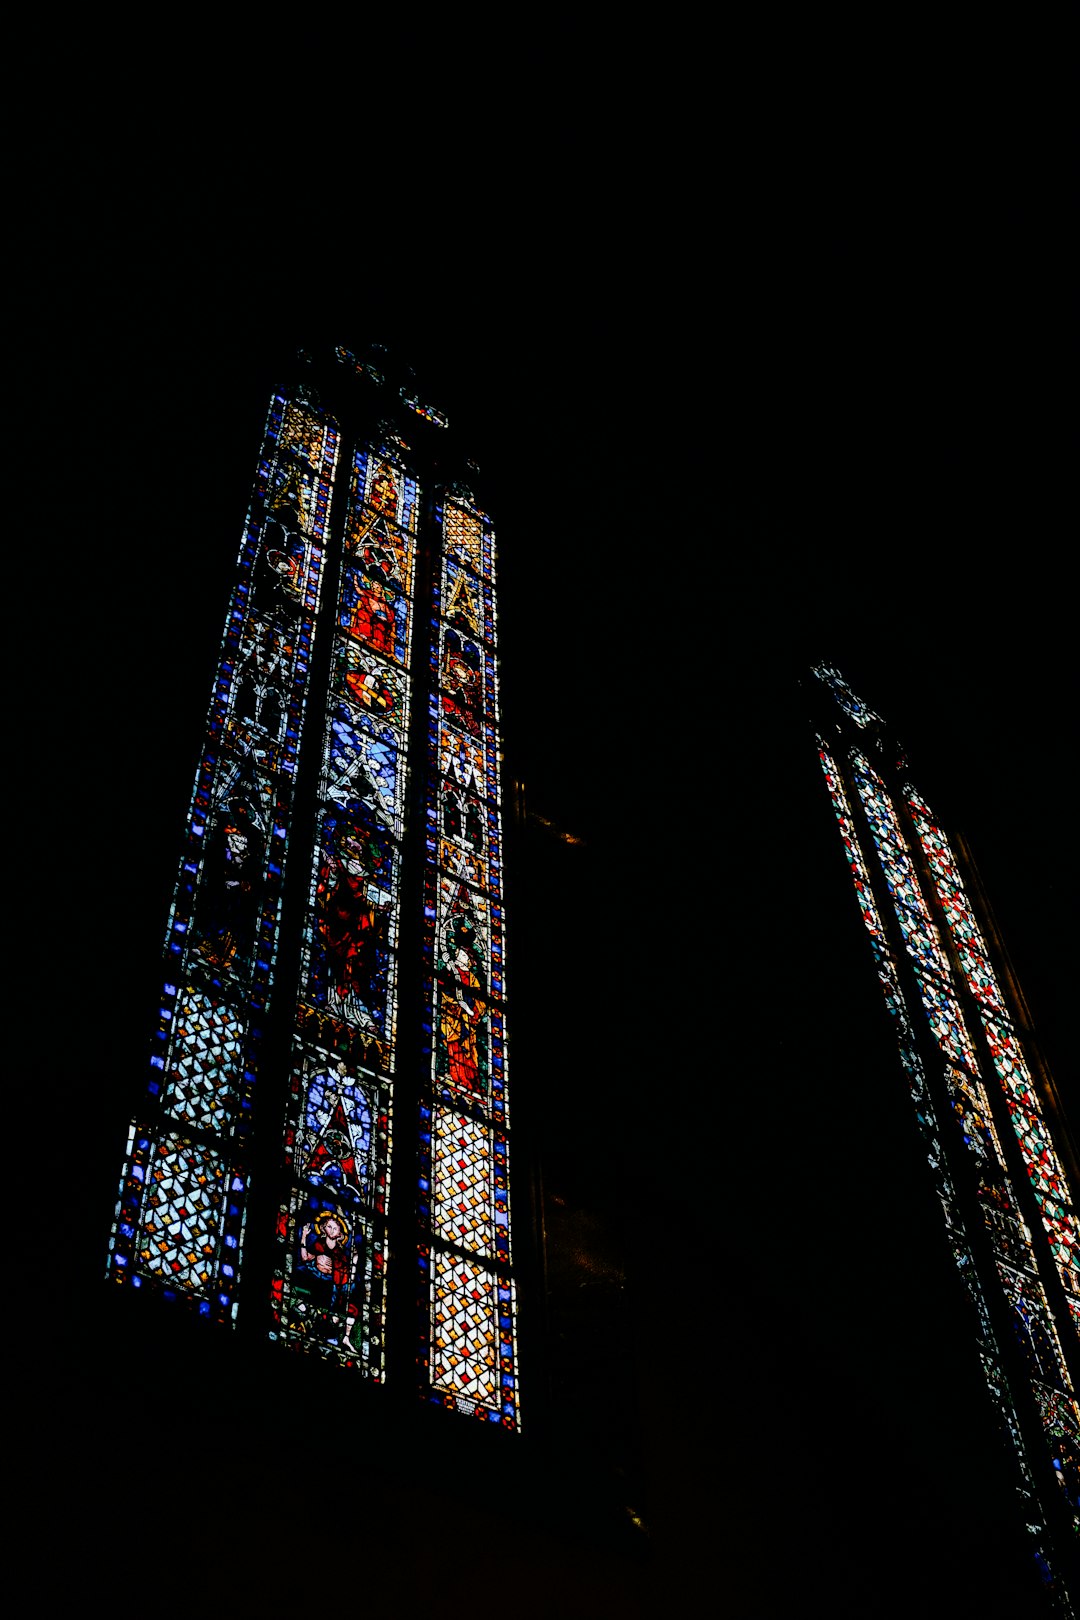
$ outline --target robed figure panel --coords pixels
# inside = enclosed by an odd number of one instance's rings
[[[376,1374],[381,1363],[380,1334],[376,1331],[372,1358],[373,1314],[370,1304],[373,1242],[371,1224],[363,1215],[343,1206],[338,1200],[311,1189],[299,1189],[278,1212],[279,1265],[275,1269],[271,1302],[272,1312],[284,1342],[350,1363],[375,1361]]]
[[[313,881],[312,913],[308,934],[306,998],[315,1008],[381,1043],[389,1037],[388,1007],[391,989],[394,938],[393,895],[396,879],[396,850],[390,834],[370,816],[343,817],[331,812],[323,815]]]
[[[444,637],[440,670],[441,708],[444,718],[451,727],[471,738],[480,736],[484,715],[484,681],[482,653],[477,643],[453,630],[447,630]]]

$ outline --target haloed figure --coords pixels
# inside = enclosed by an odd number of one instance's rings
[[[351,1285],[354,1259],[350,1230],[344,1218],[331,1211],[318,1215],[314,1222],[303,1226],[300,1238],[301,1269],[307,1274],[306,1280],[319,1285],[317,1296],[327,1309],[337,1310],[344,1306]]]
[[[354,582],[356,598],[349,627],[351,634],[380,651],[392,653],[394,649],[395,617],[396,607],[394,593],[384,584],[360,576]]]
[[[313,1313],[312,1326],[317,1328],[321,1319],[321,1330],[331,1342],[349,1338],[358,1324],[358,1305],[352,1298],[357,1262],[357,1242],[345,1217],[336,1210],[322,1212],[301,1229],[299,1244],[299,1259],[295,1279],[297,1298]]]

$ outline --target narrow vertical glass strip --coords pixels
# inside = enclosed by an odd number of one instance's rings
[[[1080,1331],[1080,1231],[1065,1172],[1057,1153],[1013,1021],[1009,1013],[948,842],[922,797],[908,784],[904,792],[922,848],[930,867],[962,969],[978,1006],[996,1074],[1001,1085],[1026,1168],[1065,1292],[1071,1316]]]
[[[985,1084],[957,998],[949,965],[920,887],[913,862],[885,783],[857,749],[851,751],[854,775],[930,1025],[948,1063],[946,1079],[953,1108],[961,1127],[965,1146],[977,1163],[977,1200],[993,1253],[998,1281],[1011,1317],[1055,1472],[1080,1531],[1080,1414],[1057,1330],[1038,1271],[1031,1230],[1024,1221],[993,1122]]]
[[[165,977],[147,1095],[130,1132],[128,1153],[110,1245],[109,1273],[116,1281],[182,1298],[213,1319],[233,1319],[241,1264],[249,1174],[247,1156],[266,1015],[272,991],[294,788],[339,442],[337,424],[304,401],[275,394],[270,407],[232,593],[165,944]]]
[[[875,843],[906,946],[913,965],[921,998],[939,1045],[950,1062],[963,1065],[973,1073],[977,1072],[976,1058],[952,984],[948,964],[937,930],[930,916],[891,801],[882,780],[858,751],[852,751],[855,780],[871,827]]]
[[[377,1382],[384,1377],[386,1228],[396,1056],[402,837],[405,813],[418,487],[393,445],[356,450],[352,465],[322,744],[314,848],[303,940],[292,1068],[283,1139],[283,1166],[290,1188],[277,1213],[272,1338],[359,1370]]]
[[[819,737],[818,752],[841,835],[862,918],[870,939],[877,975],[895,1026],[900,1054],[935,1185],[943,1209],[949,1245],[959,1273],[977,1316],[976,1343],[986,1386],[1007,1435],[1018,1467],[1025,1519],[1039,1558],[1049,1568],[1047,1528],[1038,1500],[1016,1410],[1005,1374],[985,1295],[960,1207],[896,968],[877,907],[840,773],[825,745]],[[982,1217],[990,1226],[1000,1279],[1003,1251],[1016,1246],[1012,1234],[997,1229],[1012,1219],[1009,1210],[1002,1211],[995,1193],[1000,1184],[1000,1155],[986,1125],[986,1112],[978,1109],[979,1084],[965,1069],[945,1065],[946,1086],[954,1108],[964,1122],[964,1144],[979,1165]],[[1059,1436],[1045,1420],[1056,1461],[1065,1462],[1071,1449],[1066,1427]],[[991,1156],[996,1164],[987,1175]]]
[[[438,510],[443,549],[433,590],[425,887],[429,1089],[421,1110],[420,1212],[428,1240],[420,1248],[424,1327],[421,1354],[431,1399],[461,1412],[517,1430],[520,1424],[515,1283],[511,1271],[508,1109],[506,1072],[504,941],[493,537],[489,520],[457,493]]]

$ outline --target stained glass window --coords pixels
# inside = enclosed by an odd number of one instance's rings
[[[158,1032],[145,1096],[131,1125],[108,1267],[117,1283],[163,1292],[224,1323],[262,1310],[271,1341],[380,1383],[388,1377],[387,1332],[416,1355],[423,1397],[514,1430],[520,1426],[515,1279],[510,1235],[504,906],[493,534],[469,493],[421,489],[416,456],[398,429],[443,440],[448,419],[365,357],[338,346],[324,375],[357,435],[349,440],[307,387],[274,395],[261,447],[167,933]],[[394,1305],[390,1220],[412,1255],[420,1253],[422,1335],[416,1345],[416,1298],[410,1286]],[[270,1251],[269,1276],[245,1270],[245,1244],[255,1220]],[[415,1130],[419,1102],[419,1189],[414,1151],[394,1154],[404,1117]]]
[[[1076,1524],[1080,1525],[1080,1415],[1063,1348],[1062,1323],[1048,1297],[1036,1236],[1026,1219],[1001,1133],[1000,1119],[1011,1117],[1061,1280],[1075,1296],[1072,1210],[1063,1173],[1019,1049],[1018,1039],[949,846],[920,796],[908,786],[903,793],[916,832],[909,832],[897,799],[859,744],[849,748],[845,766],[819,738],[819,754],[886,1004],[895,1021],[901,1057],[943,1209],[953,1255],[975,1310],[977,1344],[986,1382],[1013,1450],[1026,1521],[1039,1558],[1050,1564],[1047,1524],[1036,1481],[1033,1442],[1018,1413],[1009,1378],[1026,1383],[1051,1469]],[[852,694],[837,672],[823,667],[816,671],[847,717],[860,729],[884,724]],[[922,846],[962,970],[956,974],[915,853]],[[938,1055],[940,1081],[932,1085],[910,1008],[921,1005]],[[875,897],[875,882],[892,903],[896,945]],[[902,987],[896,948],[907,961],[917,999],[909,1000]],[[845,778],[853,788],[865,818],[865,833],[857,827]],[[970,1021],[976,1011],[986,1034],[987,1063]],[[879,877],[872,878],[863,851],[867,841],[879,860]],[[1009,1112],[1003,1116],[990,1094],[1003,1088]],[[1002,1332],[1011,1340],[1003,1360]]]
[[[1009,1112],[1074,1321],[1080,1329],[1080,1248],[1077,1218],[1065,1172],[1050,1135],[1017,1032],[1000,989],[948,841],[918,792],[909,785],[905,793],[914,825],[931,870],[963,972],[979,1008],[993,1064],[1007,1100]]]

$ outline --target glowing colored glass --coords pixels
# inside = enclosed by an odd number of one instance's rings
[[[411,645],[418,486],[386,445],[376,453],[364,447],[354,455],[345,525],[345,559],[339,588],[318,793],[319,805],[303,942],[293,1075],[283,1141],[287,1173],[297,1183],[289,1201],[279,1207],[273,1297],[276,1339],[382,1378],[386,1193],[390,1164],[391,1081],[396,1064],[398,945],[410,687],[407,671]]]
[[[490,524],[461,490],[423,511],[408,449],[392,419],[402,406],[442,428],[444,416],[404,391],[352,455],[345,501],[334,495],[340,435],[304,387],[272,400],[243,537],[165,948],[167,964],[147,1098],[132,1126],[108,1263],[115,1281],[184,1299],[204,1315],[231,1321],[238,1307],[256,1103],[267,1049],[286,1092],[276,1166],[258,1161],[273,1223],[270,1339],[381,1381],[385,1376],[387,1252],[395,1092],[404,1068],[398,999],[403,978],[412,992],[407,1075],[421,1084],[419,1282],[427,1337],[419,1353],[425,1397],[511,1429],[520,1426],[514,1290],[509,1225],[503,893],[493,543]],[[286,997],[276,979],[282,911],[297,927],[298,962]],[[385,379],[372,365],[339,347],[337,361],[360,377],[367,404]],[[328,627],[320,652],[320,709],[305,728],[318,615]],[[304,732],[310,760],[299,813],[293,801]],[[323,577],[332,543],[335,597],[324,602]],[[403,876],[420,905],[403,916]],[[412,1299],[393,1307],[412,1332]],[[423,685],[419,713],[412,702],[418,667]]]
[[[311,1351],[350,1367],[358,1367],[375,1381],[383,1377],[385,1242],[388,1167],[390,1152],[390,1087],[375,1076],[299,1039],[295,1041],[284,1141],[287,1170],[297,1185],[277,1213],[277,1256],[272,1285],[273,1336],[290,1348]]]
[[[852,748],[853,773],[930,1027],[950,1062],[942,1072],[964,1148],[976,1164],[976,1204],[991,1247],[998,1286],[1006,1300],[1058,1481],[1075,1512],[1080,1488],[1080,1415],[1054,1320],[1040,1280],[1031,1234],[1017,1205],[978,1064],[952,988],[949,965],[929,914],[891,797],[862,754]],[[819,753],[863,917],[889,1010],[897,1019],[900,1051],[949,1228],[950,1246],[978,1315],[980,1356],[989,1389],[1012,1441],[1027,1503],[1028,1526],[1041,1542],[1044,1530],[1020,1428],[1002,1369],[981,1284],[960,1213],[895,966],[876,904],[839,770],[819,739]]]
[[[134,1125],[110,1248],[109,1274],[117,1281],[165,1288],[213,1317],[231,1320],[240,1265],[248,1181],[247,1154],[263,1040],[263,1015],[270,1004],[278,945],[283,876],[324,559],[323,549],[338,458],[337,424],[303,401],[276,395],[271,402],[214,684],[203,757],[198,766],[181,867],[165,941],[166,974],[146,1100]]]
[[[238,1104],[242,1075],[243,1023],[228,1007],[202,992],[190,989],[178,1000],[169,1069],[162,1095],[162,1108],[170,1117],[188,1124],[223,1131],[232,1125]]]
[[[921,997],[940,1047],[951,1061],[965,1064],[974,1072],[977,1066],[974,1052],[952,985],[947,960],[924,900],[893,807],[883,782],[861,754],[853,752],[854,775],[916,976]]]
[[[467,1402],[479,1413],[498,1419],[500,1403],[500,1363],[512,1360],[513,1285],[500,1286],[498,1276],[487,1268],[444,1252],[436,1255],[432,1285],[432,1323],[431,1386],[452,1395],[459,1410],[468,1410]],[[515,1417],[512,1376],[502,1379],[507,1397],[502,1403],[504,1415]]]
[[[466,499],[447,499],[442,511],[443,556],[433,595],[437,615],[431,653],[429,715],[428,862],[425,875],[425,946],[429,963],[431,1102],[421,1109],[421,1218],[429,1223],[431,1247],[421,1249],[430,1324],[427,1370],[432,1399],[514,1429],[519,1426],[515,1303],[510,1264],[504,962],[493,542],[489,523]]]
[[[979,1007],[995,1071],[1001,1082],[1029,1179],[1033,1185],[1072,1317],[1080,1330],[1080,1226],[1070,1205],[1068,1182],[1042,1115],[1020,1042],[1014,1031],[981,934],[945,835],[941,832],[924,800],[910,785],[904,790],[917,833],[929,864],[965,976]]]
[[[947,1091],[965,1149],[977,1166],[977,1206],[990,1242],[997,1279],[1010,1310],[1057,1477],[1075,1513],[1080,1485],[1080,1417],[1053,1318],[1039,1276],[1030,1233],[1017,1208],[982,1080],[968,1042],[971,1061],[959,1066],[954,1059],[943,1071]],[[901,1056],[945,1215],[953,1255],[978,1317],[978,1349],[987,1384],[1011,1441],[1021,1477],[1029,1529],[1040,1544],[1045,1533],[1019,1424],[1008,1389],[983,1290],[960,1212],[895,966],[873,894],[839,770],[819,738],[819,754],[887,1005],[896,1020]],[[853,749],[854,773],[931,1027],[946,1055],[952,1057],[953,1029],[941,1016],[941,977],[949,970],[926,910],[895,811],[883,782]],[[963,1027],[956,1007],[955,1023]]]
[[[826,685],[841,708],[857,725],[864,728],[873,724],[883,724],[882,718],[878,715],[855,694],[838,670],[823,664],[814,668],[813,673]]]
[[[446,415],[432,406],[423,404],[418,398],[402,389],[401,397],[406,405],[418,415],[440,427],[445,428],[449,425]]]

